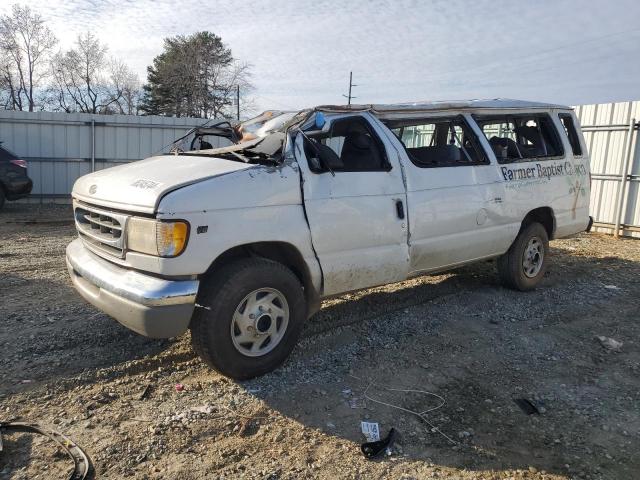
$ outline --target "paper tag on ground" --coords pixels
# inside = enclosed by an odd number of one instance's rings
[[[379,441],[380,439],[379,427],[378,423],[364,422],[364,420],[361,424],[361,429],[363,434],[366,438],[368,442],[372,442]]]

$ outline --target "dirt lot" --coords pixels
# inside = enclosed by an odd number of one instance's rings
[[[283,479],[303,478],[600,479],[634,479],[640,476],[640,282],[640,242],[591,234],[552,243],[552,263],[542,287],[525,295],[498,286],[493,263],[349,295],[325,303],[321,312],[309,321],[299,345],[285,366],[260,379],[239,383],[224,378],[204,367],[191,351],[188,336],[166,341],[149,340],[130,332],[83,301],[71,288],[64,262],[64,247],[75,236],[69,208],[9,204],[0,215],[0,420],[19,419],[51,427],[73,438],[92,458],[99,478],[171,479],[258,478]],[[0,479],[63,478],[69,462],[46,441],[26,434],[4,435],[4,449],[0,454]],[[360,421],[378,421],[383,435],[393,426],[400,434],[392,454],[375,461],[365,460],[360,451]],[[421,411],[438,405],[439,399],[422,393],[391,392],[384,387],[428,391],[444,397],[445,405],[425,415],[427,422],[405,412],[371,401],[378,400]],[[527,416],[512,399],[529,398],[542,413]],[[618,352],[604,347],[596,336],[607,336],[624,343]]]

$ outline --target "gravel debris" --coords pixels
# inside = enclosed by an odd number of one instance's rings
[[[640,468],[640,321],[640,241],[592,234],[551,242],[552,263],[540,289],[525,294],[500,287],[493,263],[486,262],[450,272],[340,296],[324,302],[322,310],[306,323],[301,341],[288,361],[273,373],[247,382],[230,381],[207,368],[191,351],[189,334],[170,340],[151,340],[133,333],[83,301],[71,287],[64,260],[65,247],[75,236],[70,206],[39,206],[13,203],[0,212],[0,350],[0,420],[18,419],[54,428],[74,439],[92,458],[99,478],[165,479],[234,478],[268,479],[401,478],[584,480],[636,478]],[[4,450],[0,456],[0,479],[64,478],[69,462],[47,442],[26,434],[3,436]],[[444,397],[447,404],[427,415],[430,426],[416,417],[367,400],[363,394],[372,381],[391,388],[425,390]],[[369,462],[360,454],[360,421],[378,421],[381,431],[398,430],[397,448],[379,460]],[[415,411],[426,411],[438,401],[418,394],[379,391],[379,400]],[[512,399],[530,398],[544,415],[524,415]],[[437,430],[459,442],[452,446]]]

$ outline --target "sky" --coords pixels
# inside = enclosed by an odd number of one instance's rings
[[[534,1],[378,0],[283,0],[239,2],[205,0],[25,0],[21,1],[42,15],[60,40],[60,47],[70,47],[77,35],[89,29],[108,45],[111,54],[124,60],[145,81],[146,68],[161,51],[164,37],[209,30],[220,36],[238,60],[252,64],[255,103],[258,109],[298,109],[320,104],[346,103],[350,70],[354,76],[353,103],[374,103],[504,97],[575,105],[640,99],[640,3],[636,0],[538,0]],[[11,0],[0,2],[0,13],[9,13]]]

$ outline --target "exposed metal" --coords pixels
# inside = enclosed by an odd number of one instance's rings
[[[591,176],[592,182],[590,208],[591,214],[594,218],[594,231],[627,236],[640,237],[640,150],[638,146],[638,125],[637,121],[640,117],[640,101],[576,106],[576,113],[580,121],[591,158]]]

